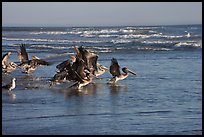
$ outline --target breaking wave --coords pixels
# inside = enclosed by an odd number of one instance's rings
[[[198,26],[168,26],[136,27],[132,26],[122,27],[69,27],[71,28],[63,27],[54,28],[45,27],[27,28],[23,27],[9,28],[3,28],[2,35],[2,46],[16,46],[23,43],[27,44],[32,45],[31,48],[38,48],[49,49],[68,50],[73,49],[73,45],[81,45],[92,48],[97,52],[102,52],[109,53],[107,52],[126,51],[162,51],[183,50],[187,50],[202,49],[202,26],[196,25]]]

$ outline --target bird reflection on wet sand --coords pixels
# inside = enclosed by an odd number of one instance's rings
[[[76,96],[90,95],[94,95],[98,93],[96,92],[105,91],[104,88],[103,90],[105,84],[100,83],[90,84],[85,87],[84,87],[81,89],[69,88],[69,85],[72,84],[68,82],[66,83],[60,84],[60,86],[56,86],[50,89],[52,91],[56,93],[63,94],[67,99],[67,97]]]
[[[117,94],[119,92],[124,91],[122,92],[127,92],[128,91],[128,87],[124,85],[114,84],[115,85],[109,84],[109,89],[112,95],[113,94]]]

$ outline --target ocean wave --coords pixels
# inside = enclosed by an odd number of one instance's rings
[[[137,34],[130,34],[126,35],[121,35],[118,37],[123,38],[127,38],[125,39],[132,38],[144,38],[142,39],[147,38],[151,37],[149,35]]]
[[[115,44],[120,44],[133,42],[131,40],[121,39],[117,40],[111,40],[110,42],[114,43]]]
[[[104,35],[103,33],[103,35],[99,35],[97,36],[102,38],[107,37],[105,38],[109,37],[118,37],[120,35],[108,34]]]
[[[30,34],[35,35],[47,34],[48,35],[60,35],[73,34],[80,34],[83,32],[79,31],[69,31],[71,32],[67,31],[69,32],[59,31],[42,31],[38,32],[30,32]]]
[[[95,37],[97,35],[87,34],[82,34],[79,36],[84,37],[90,37],[88,38],[92,37]]]
[[[24,41],[39,42],[44,42],[59,43],[101,43],[105,41],[95,40],[60,40],[46,39],[31,38],[7,38],[3,37],[2,40],[11,41],[19,41],[26,42]]]
[[[170,44],[175,43],[177,42],[174,41],[165,41],[167,40],[163,41],[159,41],[161,40],[155,41],[147,41],[145,40],[140,43],[151,44],[167,44],[172,43]]]
[[[58,45],[60,46],[47,45],[32,45],[29,47],[42,48],[47,48],[51,49],[49,48],[54,49],[70,49],[74,47],[71,47],[66,46]]]
[[[101,30],[86,30],[82,32],[85,34],[105,34],[116,33],[120,32],[118,30],[108,29],[103,29]]]
[[[81,37],[92,38],[96,37],[101,38],[107,38],[111,37],[128,39],[143,38],[141,39],[154,38],[160,38],[173,39],[177,39],[185,37],[189,38],[190,36],[191,38],[191,33],[190,33],[186,31],[186,34],[180,35],[166,35],[156,30],[159,27],[127,27],[123,28],[114,28],[106,29],[108,28],[103,29],[99,28],[74,28],[63,31],[35,31],[28,33],[31,35],[72,35],[78,35]],[[39,40],[46,41],[53,41],[51,40],[41,39]],[[34,39],[33,39],[33,41],[39,41]],[[4,34],[3,35],[4,37]]]
[[[183,47],[196,48],[202,48],[202,43],[198,42],[200,43],[190,42],[180,42],[178,43],[177,43],[173,46],[178,47]]]

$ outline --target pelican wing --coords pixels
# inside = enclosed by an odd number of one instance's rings
[[[85,70],[84,72],[85,66],[85,62],[83,60],[79,60],[79,65],[78,63],[77,71],[76,71],[81,78],[83,79],[87,76],[85,76]]]
[[[23,63],[23,62],[27,62],[29,60],[27,51],[26,50],[25,46],[23,43],[20,47],[20,51],[16,51],[18,52],[18,56],[19,60]]]
[[[32,58],[32,62],[33,62],[38,65],[49,65],[49,62],[46,61],[37,57],[38,56],[33,56]]]
[[[97,71],[98,67],[97,69],[97,65],[98,55],[92,52],[85,49],[81,46],[79,49],[80,52],[82,56],[82,58],[85,62],[86,65],[89,70],[91,70],[92,69]]]
[[[98,57],[97,55],[93,57],[88,59],[88,66],[89,70],[91,68],[93,68],[94,71],[98,71],[97,63]]]
[[[56,66],[56,67],[59,71],[66,70],[64,69],[68,70],[70,68],[71,68],[70,60],[66,60]]]
[[[110,69],[110,73],[115,77],[116,76],[120,76],[121,75],[120,71],[120,67],[116,59],[114,58],[112,58],[111,63]]]
[[[77,57],[81,58],[82,56],[80,50],[79,52],[79,47],[78,49],[75,45],[74,48],[76,52],[77,56]]]
[[[36,61],[38,65],[49,65],[49,62],[46,61],[41,59],[37,59]]]
[[[68,74],[67,71],[62,71],[54,75],[54,77],[50,80],[53,81],[58,81],[62,80],[67,77]]]

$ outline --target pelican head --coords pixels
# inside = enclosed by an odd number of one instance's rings
[[[14,68],[18,66],[16,63],[12,62],[8,63],[13,67],[14,67]]]
[[[136,73],[130,70],[126,67],[124,67],[123,69],[122,67],[122,71],[125,73],[129,73],[128,72],[134,75],[136,75]]]
[[[97,67],[102,70],[108,71],[109,69],[106,67],[98,63],[97,62]]]
[[[15,81],[16,79],[17,78],[12,78],[12,81]]]
[[[32,58],[33,59],[41,59],[37,57],[38,56],[33,55]]]
[[[8,55],[11,55],[11,52],[8,52]]]

